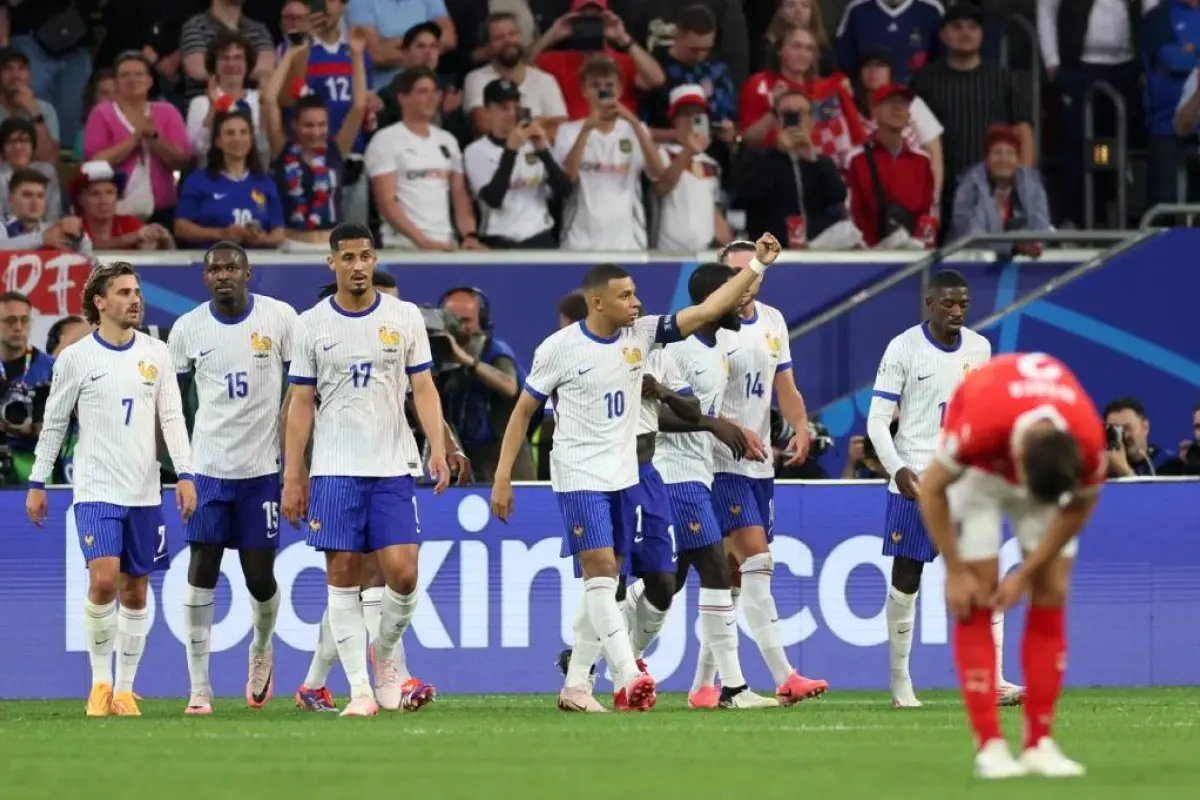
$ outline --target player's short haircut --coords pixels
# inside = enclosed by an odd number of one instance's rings
[[[585,292],[594,292],[606,289],[611,281],[630,278],[629,273],[619,266],[614,264],[601,264],[592,268],[585,275],[580,288]]]
[[[374,288],[378,289],[382,288],[387,289],[398,289],[398,283],[395,277],[389,273],[377,270],[372,277],[372,284]],[[322,300],[334,295],[337,289],[336,282],[331,282],[323,286],[318,296],[318,300]]]
[[[736,274],[732,267],[718,263],[704,263],[697,267],[689,278],[688,289],[690,299],[693,304],[700,304]]]
[[[207,250],[204,256],[203,263],[208,266],[220,255],[230,254],[240,267],[245,268],[249,268],[248,256],[244,248],[234,242],[222,240],[215,243]]]
[[[437,74],[431,69],[427,67],[421,66],[405,70],[396,80],[394,84],[397,95],[410,95],[413,91],[420,80],[427,79],[433,82],[436,86],[438,83]]]
[[[85,320],[93,325],[98,325],[100,321],[100,315],[95,303],[95,298],[106,294],[112,281],[117,278],[128,275],[137,276],[134,266],[128,262],[117,261],[97,266],[90,274],[83,289],[82,304]]]
[[[1140,419],[1146,419],[1146,412],[1143,404],[1138,398],[1131,396],[1123,396],[1115,399],[1109,402],[1103,409],[1102,417],[1106,419],[1110,414],[1125,411],[1133,411]]]
[[[602,54],[597,54],[588,58],[580,69],[579,78],[581,85],[592,79],[598,79],[613,78],[619,81],[622,75],[619,65],[609,56]]]
[[[574,291],[564,297],[558,304],[558,313],[571,322],[578,322],[585,319],[588,312],[587,301],[582,291]]]
[[[70,315],[61,318],[54,323],[50,328],[47,333],[45,352],[51,355],[57,350],[63,334],[64,330],[70,325],[79,323],[86,324],[86,320],[82,316],[76,315]]]
[[[339,224],[331,231],[329,240],[331,252],[335,253],[339,251],[343,241],[360,240],[367,240],[373,248],[375,245],[374,238],[367,227],[358,223],[344,222]]]
[[[716,20],[711,10],[704,5],[698,3],[684,8],[677,14],[675,21],[677,31],[705,35],[716,32]]]
[[[29,307],[32,307],[31,301],[23,293],[15,291],[6,291],[0,295],[0,303],[17,302],[21,303]]]
[[[1024,446],[1023,465],[1029,492],[1036,499],[1043,502],[1056,504],[1077,487],[1082,474],[1082,462],[1079,446],[1073,435],[1068,431],[1055,430],[1032,432],[1026,436]]]
[[[968,282],[961,272],[951,269],[944,269],[935,273],[931,278],[929,284],[929,292],[931,295],[941,290],[948,289],[968,289]]]
[[[21,184],[32,183],[42,186],[45,190],[49,184],[49,178],[41,172],[31,167],[27,167],[18,170],[11,176],[9,184],[9,190],[10,194],[16,190]]]
[[[756,251],[756,247],[755,243],[747,240],[737,240],[724,246],[718,253],[718,262],[723,265],[728,265],[728,259],[731,254],[737,252],[743,252],[747,251],[752,252]]]

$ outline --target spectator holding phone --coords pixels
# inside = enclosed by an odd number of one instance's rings
[[[249,113],[240,109],[217,113],[213,123],[213,134],[205,168],[194,171],[183,182],[174,225],[175,239],[188,246],[203,250],[218,240],[232,241],[249,248],[277,248],[284,239],[282,206],[274,181],[264,168],[255,144],[254,128]]]
[[[564,215],[562,247],[571,250],[645,250],[647,243],[646,218],[642,195],[641,175],[644,171],[652,182],[664,173],[657,150],[648,130],[621,101],[622,70],[616,62],[604,55],[596,55],[587,61],[579,77],[581,92],[591,109],[587,118],[564,123],[557,131],[554,153],[575,186]]]
[[[490,248],[552,249],[558,246],[548,200],[552,194],[564,199],[572,190],[572,183],[552,155],[549,138],[530,110],[521,106],[522,94],[520,88],[510,80],[496,79],[483,90],[483,101],[489,118],[485,124],[490,133],[468,146],[464,154],[467,179],[481,209],[480,240]]]
[[[520,103],[522,108],[528,109],[533,119],[545,126],[555,126],[568,118],[562,90],[552,75],[528,63],[516,15],[499,11],[488,16],[483,29],[488,63],[468,73],[464,85],[464,107],[471,120],[473,129],[484,134],[493,133],[487,126],[493,115],[485,103],[484,90],[496,80],[505,79],[518,87],[521,95]]]
[[[620,92],[614,93],[629,110],[637,112],[636,91],[650,92],[663,85],[665,77],[658,61],[629,35],[621,19],[609,10],[608,0],[572,0],[570,12],[556,20],[533,46],[530,58],[539,68],[554,76],[563,92],[570,120],[578,120],[591,115],[592,106],[583,92],[579,78],[582,68],[593,56],[604,54],[618,66]],[[564,49],[550,50],[560,44]]]
[[[655,249],[670,252],[694,252],[733,241],[734,236],[718,204],[721,180],[721,166],[706,153],[711,142],[711,126],[706,93],[701,85],[682,85],[671,91],[667,113],[674,126],[676,142],[660,145],[660,157],[667,166],[660,178],[653,184],[653,191],[661,200]]]

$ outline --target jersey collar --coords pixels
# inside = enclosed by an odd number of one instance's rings
[[[939,350],[949,353],[957,352],[962,347],[963,338],[962,333],[959,334],[957,342],[951,346],[947,346],[937,340],[932,334],[928,322],[921,324],[922,332],[928,342],[933,346]]]

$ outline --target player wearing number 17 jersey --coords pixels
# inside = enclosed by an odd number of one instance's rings
[[[677,341],[729,312],[778,254],[780,245],[769,234],[760,239],[758,257],[745,273],[728,282],[700,305],[686,308],[671,317],[638,317],[640,306],[631,277],[619,267],[604,264],[588,272],[583,286],[588,302],[588,316],[582,323],[562,329],[545,340],[535,353],[533,368],[508,423],[492,491],[492,507],[498,518],[507,522],[513,509],[511,470],[534,412],[553,394],[557,425],[551,455],[551,477],[564,521],[564,553],[578,558],[584,581],[584,601],[576,621],[576,641],[600,639],[617,688],[616,705],[619,709],[646,710],[653,705],[655,684],[652,676],[639,672],[616,595],[621,560],[632,556],[635,536],[635,498],[630,491],[638,482],[637,430],[639,405],[648,352],[658,344]]]
[[[167,569],[169,558],[162,510],[156,428],[160,427],[179,479],[175,497],[185,522],[195,508],[196,496],[191,474],[191,453],[178,385],[174,381],[166,344],[134,329],[141,323],[143,304],[138,280],[132,264],[117,262],[95,268],[84,287],[83,306],[87,321],[97,326],[93,333],[67,348],[56,361],[27,499],[27,512],[35,524],[42,525],[47,513],[46,485],[73,414],[78,418],[79,432],[75,452],[73,508],[81,548],[90,578],[84,608],[84,626],[92,674],[92,686],[86,709],[87,716],[140,716],[132,686],[148,634],[147,586],[149,573]],[[115,643],[117,658],[115,687],[112,662]]]
[[[977,777],[1004,778],[1033,773],[1050,777],[1083,776],[1084,768],[1061,753],[1051,736],[1055,705],[1062,686],[1066,663],[1064,616],[1071,568],[1078,549],[1077,537],[1094,509],[1107,468],[1105,428],[1096,409],[1078,381],[1061,362],[1043,353],[1001,355],[968,376],[950,399],[937,453],[921,479],[920,503],[923,519],[946,564],[946,602],[956,621],[953,642],[963,699],[979,748],[974,764]],[[1021,653],[1026,684],[1024,752],[1015,761],[1003,736],[994,700],[996,678],[990,609],[1011,607],[1028,593],[1029,608]],[[1006,516],[1023,551],[1023,562],[997,587],[1002,527]]]
[[[886,601],[892,704],[896,708],[920,707],[911,682],[909,662],[915,627],[917,596],[925,564],[934,561],[938,555],[922,524],[916,498],[920,475],[933,457],[949,397],[966,375],[991,359],[991,345],[987,339],[963,326],[969,303],[968,282],[956,270],[942,270],[933,276],[925,299],[928,321],[907,330],[890,341],[879,367],[868,418],[868,433],[882,464],[890,476],[882,554],[892,557],[891,583]],[[999,678],[997,701],[1007,706],[1020,704],[1021,689]],[[1004,616],[999,612],[994,617],[998,674],[1002,676]],[[890,424],[898,407],[900,416],[895,441],[890,434]]]
[[[274,682],[272,638],[280,600],[272,566],[279,547],[280,451],[278,418],[296,314],[288,304],[246,291],[251,272],[246,252],[236,244],[220,241],[205,254],[202,277],[213,299],[181,317],[172,328],[168,345],[182,389],[194,382],[199,402],[193,433],[198,503],[184,535],[190,546],[188,585],[184,603],[187,632],[185,639],[191,688],[186,714],[211,714],[213,693],[209,677],[209,647],[214,611],[214,596],[225,548],[237,550],[250,599],[254,633],[251,643],[245,698],[250,708],[262,708],[272,695]]]

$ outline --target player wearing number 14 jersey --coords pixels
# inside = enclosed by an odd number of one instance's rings
[[[261,708],[272,696],[274,683],[272,637],[280,599],[272,566],[279,547],[280,451],[278,418],[296,313],[288,304],[246,291],[251,272],[246,252],[234,243],[219,242],[205,254],[202,278],[213,299],[181,317],[172,328],[168,345],[182,389],[194,383],[199,402],[193,432],[198,505],[184,535],[190,546],[188,586],[184,604],[187,630],[185,641],[191,686],[187,714],[211,714],[213,692],[209,679],[209,646],[214,613],[214,596],[225,548],[237,550],[251,602],[254,634],[251,644],[245,698],[251,708]]]

